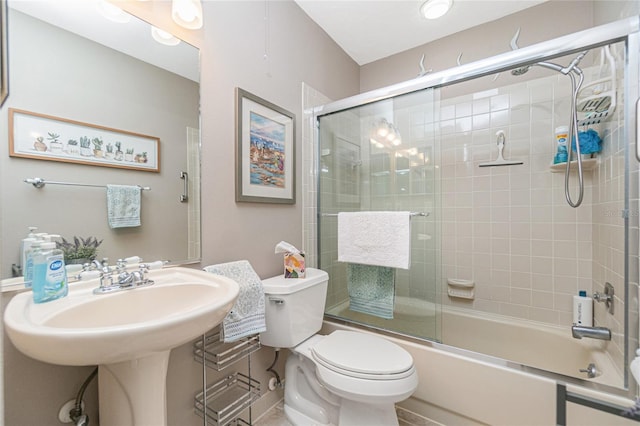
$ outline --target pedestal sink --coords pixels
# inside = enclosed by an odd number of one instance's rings
[[[96,295],[92,290],[100,285],[97,279],[71,284],[68,297],[42,304],[33,304],[31,291],[18,294],[9,303],[5,311],[4,321],[6,333],[18,350],[35,359],[58,365],[99,365],[99,377],[100,425],[105,426],[146,425],[153,426],[166,425],[166,375],[170,350],[198,337],[221,322],[233,305],[239,290],[238,284],[230,279],[198,270],[176,267],[150,271],[147,277],[155,281],[155,285],[113,293]]]

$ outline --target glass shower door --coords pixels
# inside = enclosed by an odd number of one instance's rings
[[[438,180],[438,127],[438,89],[427,89],[319,117],[318,266],[330,274],[326,315],[374,328],[430,340],[440,341],[440,250],[440,230],[436,220],[439,216],[440,197]],[[346,263],[338,261],[338,213],[356,211],[409,211],[413,213],[411,221],[411,260],[409,269],[393,269],[394,298],[393,303],[393,318],[386,318],[350,309],[350,293]]]

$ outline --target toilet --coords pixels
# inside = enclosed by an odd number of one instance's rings
[[[327,335],[316,334],[322,327],[328,282],[328,273],[317,269],[307,268],[305,279],[285,279],[282,275],[262,281],[266,300],[266,317],[267,331],[259,335],[262,346],[290,349],[291,353],[286,362],[284,391],[285,395],[284,408],[288,420],[295,425],[368,425],[398,425],[394,404],[407,398],[417,389],[418,377],[411,355],[401,347],[381,337],[369,333],[339,330]]]

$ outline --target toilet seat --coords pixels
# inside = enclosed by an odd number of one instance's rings
[[[395,380],[404,378],[414,374],[413,359],[409,353],[397,345],[383,338],[359,332],[338,330],[325,337],[311,348],[311,353],[315,361],[324,367],[336,373],[355,378],[371,380]]]

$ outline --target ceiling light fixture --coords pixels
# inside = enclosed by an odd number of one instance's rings
[[[106,18],[114,22],[121,23],[126,23],[130,21],[131,15],[125,12],[120,8],[112,4],[105,0],[99,0],[97,3],[97,7],[100,13]]]
[[[172,18],[175,23],[187,29],[200,29],[203,25],[203,18],[202,5],[200,0],[172,0]]]
[[[423,16],[427,19],[436,19],[441,17],[447,13],[452,6],[454,0],[428,0],[421,6],[420,11]]]
[[[170,46],[174,46],[180,44],[180,40],[171,34],[152,25],[151,32],[152,36],[155,41],[164,45]]]

